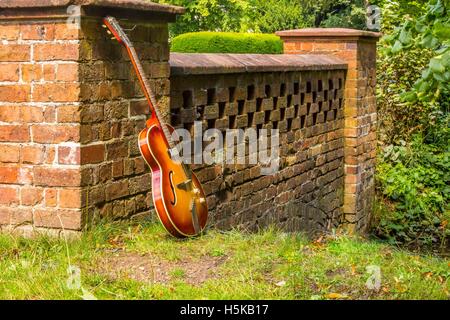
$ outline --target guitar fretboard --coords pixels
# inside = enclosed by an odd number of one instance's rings
[[[146,77],[141,63],[133,46],[128,44],[127,43],[127,47],[138,77],[143,87],[144,93],[151,106],[150,111],[154,112],[163,131],[165,137],[171,149],[174,149],[174,144],[169,131],[163,119],[157,106],[156,100],[152,90]]]

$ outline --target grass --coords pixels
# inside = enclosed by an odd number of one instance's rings
[[[158,224],[107,223],[88,231],[78,240],[65,241],[41,236],[30,240],[6,234],[0,235],[0,299],[153,299],[449,299],[450,260],[429,255],[419,255],[392,247],[382,243],[344,236],[331,237],[320,241],[311,242],[297,234],[286,234],[271,229],[255,234],[248,234],[236,231],[226,232],[211,231],[198,239],[176,240],[168,237]],[[366,268],[370,266],[380,267],[381,279],[379,290],[368,290],[366,283],[371,275]],[[68,265],[72,265],[72,277],[68,273]]]

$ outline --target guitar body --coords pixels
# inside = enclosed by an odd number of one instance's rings
[[[181,163],[173,160],[170,155],[170,149],[166,141],[162,130],[155,118],[150,118],[147,122],[147,127],[140,132],[139,139],[139,148],[144,158],[152,171],[152,193],[154,205],[159,219],[167,231],[172,235],[176,237],[186,237],[195,236],[205,228],[208,216],[208,211],[205,194],[201,185],[194,173],[190,173],[191,177],[187,176]],[[193,214],[196,214],[198,218],[198,225],[196,231],[195,224]],[[167,125],[170,131],[173,132],[173,128]],[[195,212],[193,213],[193,205],[195,205]],[[186,187],[186,180],[188,183]]]

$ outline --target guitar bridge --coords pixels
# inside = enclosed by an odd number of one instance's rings
[[[177,185],[177,189],[178,188],[182,190],[187,191],[191,190],[193,186],[192,181],[190,178],[189,180],[187,180]]]

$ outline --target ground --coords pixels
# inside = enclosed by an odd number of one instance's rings
[[[80,239],[64,240],[40,236],[34,239],[26,239],[8,234],[0,235],[0,299],[239,299],[450,299],[450,259],[431,255],[408,252],[376,241],[346,236],[331,236],[312,241],[297,234],[287,234],[271,229],[255,234],[249,234],[238,231],[225,232],[211,231],[196,239],[178,240],[168,237],[158,224],[121,222],[100,225],[85,233]]]

